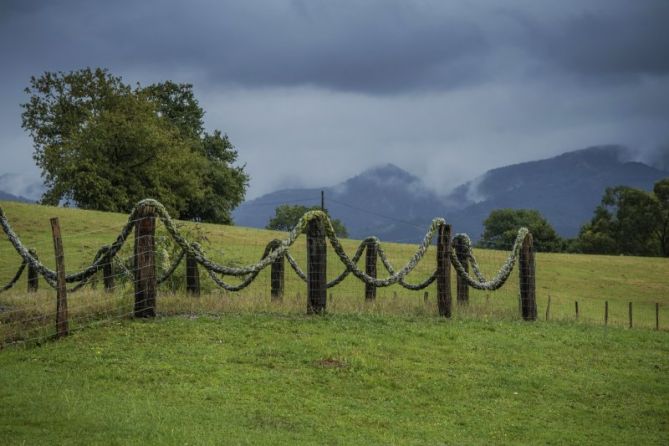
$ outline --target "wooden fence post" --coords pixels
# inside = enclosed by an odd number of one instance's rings
[[[659,330],[659,303],[656,303],[655,306],[655,312],[656,326],[656,330],[660,331]]]
[[[463,238],[457,237],[453,242],[457,258],[462,265],[465,271],[469,273],[469,260],[466,245]],[[457,296],[457,302],[460,304],[468,304],[469,296],[469,286],[464,278],[457,274],[456,273]]]
[[[318,218],[312,218],[307,225],[307,314],[324,313],[326,309],[327,291],[326,264],[327,253],[326,250],[325,231],[322,221]]]
[[[549,320],[551,303],[551,296],[549,293],[547,303],[545,319],[547,321]]]
[[[50,218],[54,247],[56,266],[57,291],[56,314],[56,337],[59,338],[68,335],[69,331],[67,301],[67,294],[65,277],[64,254],[58,217]]]
[[[187,253],[186,256],[186,289],[187,293],[193,296],[200,296],[200,279],[199,272],[198,263],[194,256]]]
[[[366,245],[366,255],[365,270],[366,274],[373,278],[377,278],[377,248],[376,244],[372,241],[368,241]],[[374,300],[376,297],[376,287],[371,284],[365,283],[365,300]]]
[[[271,287],[271,300],[282,300],[284,293],[285,281],[284,277],[285,265],[285,256],[281,254],[271,265],[271,271],[270,275]],[[276,249],[281,245],[281,241],[275,239],[270,242],[269,247],[270,250]]]
[[[534,321],[537,317],[536,295],[535,274],[535,259],[533,247],[533,238],[530,232],[525,237],[521,246],[519,262],[519,273],[521,314],[524,320],[529,320]]]
[[[578,301],[575,301],[575,319],[578,320],[579,318],[579,308]]]
[[[450,260],[449,255],[451,247],[451,226],[446,224],[440,226],[438,230],[437,251],[437,267],[436,271],[437,291],[437,299],[439,312],[440,316],[448,318],[452,317],[452,299],[450,275]]]
[[[139,210],[137,215],[139,219],[135,225],[135,243],[134,248],[135,272],[135,294],[134,317],[155,317],[156,297],[156,290],[157,286],[156,282],[155,257],[155,210],[149,206],[144,206]]]
[[[629,317],[629,327],[630,329],[633,328],[633,319],[632,306],[632,302],[629,302],[629,311],[628,309]]]
[[[609,325],[608,324],[609,309],[608,305],[608,301],[605,301],[605,307],[604,318],[605,326]]]
[[[103,265],[103,276],[104,288],[106,292],[112,292],[115,286],[113,271],[112,257],[107,256],[106,261]]]
[[[27,292],[37,292],[39,285],[39,276],[37,270],[33,268],[31,264],[28,264],[27,283]],[[36,251],[30,248],[29,253],[36,259],[38,259]]]

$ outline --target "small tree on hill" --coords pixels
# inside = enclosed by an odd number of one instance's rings
[[[313,210],[320,210],[319,206],[308,207],[300,205],[290,205],[286,204],[278,206],[275,210],[275,216],[271,218],[266,228],[267,229],[283,231],[290,231],[296,226],[300,218],[307,212]],[[343,223],[338,219],[334,219],[330,218],[331,222],[336,234],[338,237],[347,238],[348,234],[347,230]],[[326,214],[329,216],[327,210],[325,210]]]
[[[653,192],[622,186],[607,188],[600,204],[595,210],[593,218],[581,228],[577,242],[580,252],[602,254],[620,254],[646,256],[669,256],[669,177],[655,183]]]
[[[485,247],[507,250],[512,247],[519,228],[527,227],[532,234],[535,246],[538,251],[551,252],[560,252],[563,247],[563,242],[551,225],[537,210],[527,209],[499,209],[491,212],[489,216],[484,222],[484,232],[479,244]]]

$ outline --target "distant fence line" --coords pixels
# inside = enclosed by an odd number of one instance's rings
[[[0,291],[5,291],[16,285],[27,265],[29,280],[29,291],[37,290],[37,277],[42,276],[48,285],[58,290],[59,299],[66,303],[66,292],[74,292],[86,285],[98,271],[102,271],[106,291],[114,288],[112,262],[127,240],[133,229],[135,238],[133,271],[135,292],[134,316],[139,317],[155,317],[157,285],[172,275],[185,257],[187,264],[186,287],[189,292],[199,294],[199,266],[203,267],[217,286],[229,291],[238,291],[250,285],[264,268],[271,267],[271,294],[273,299],[280,299],[283,294],[285,259],[307,286],[307,313],[321,313],[326,310],[327,302],[326,290],[341,283],[351,273],[365,284],[365,298],[372,301],[376,296],[376,288],[397,284],[409,290],[422,290],[436,281],[439,315],[450,318],[452,313],[451,264],[457,275],[457,302],[464,303],[468,302],[469,289],[498,290],[509,277],[516,263],[519,262],[520,294],[520,313],[524,320],[536,320],[537,314],[535,290],[535,266],[532,236],[525,227],[519,230],[512,249],[505,262],[494,277],[487,279],[481,272],[473,252],[471,242],[467,234],[457,234],[451,238],[451,226],[442,218],[435,218],[413,256],[398,270],[391,264],[378,238],[369,237],[361,241],[352,258],[347,255],[336,235],[328,215],[321,211],[310,211],[304,214],[285,240],[276,239],[268,243],[258,262],[241,267],[232,267],[218,263],[207,257],[198,243],[188,241],[179,231],[163,205],[154,199],[143,199],[133,208],[126,223],[112,243],[99,248],[88,267],[70,274],[47,268],[38,258],[36,252],[27,248],[13,230],[0,207],[0,224],[22,261],[15,275]],[[181,250],[167,270],[158,278],[156,274],[155,249],[155,236],[156,218],[160,219],[172,239]],[[426,280],[413,284],[406,280],[425,255],[436,233],[437,238],[436,249],[436,268]],[[303,232],[307,235],[307,272],[303,271],[288,250]],[[326,237],[339,259],[346,269],[331,281],[327,282]],[[389,275],[384,278],[377,278],[377,262],[378,258]],[[57,218],[52,220],[55,247],[60,236]],[[224,281],[225,276],[243,277],[242,282],[234,286]],[[357,265],[365,252],[365,269]],[[56,265],[63,255],[56,247]],[[65,283],[75,284],[73,288],[66,290]]]

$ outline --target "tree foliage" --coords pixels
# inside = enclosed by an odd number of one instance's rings
[[[484,223],[484,232],[479,243],[482,246],[498,249],[508,250],[513,246],[518,230],[522,227],[527,227],[532,234],[535,248],[539,251],[550,252],[555,252],[563,250],[563,241],[545,218],[537,210],[527,209],[499,209],[492,211]]]
[[[669,177],[655,183],[653,192],[622,186],[607,188],[600,204],[595,210],[593,218],[581,228],[578,239],[578,247],[581,252],[604,254],[618,254],[648,256],[669,256]]]
[[[32,77],[26,92],[29,96],[28,102],[23,104],[22,125],[30,134],[34,143],[33,157],[41,170],[47,189],[42,198],[42,203],[54,205],[63,202],[90,209],[128,212],[136,201],[148,197],[156,198],[165,204],[170,212],[182,218],[192,218],[221,223],[231,223],[230,211],[243,200],[248,181],[244,168],[234,166],[238,154],[227,137],[217,130],[211,135],[204,131],[203,118],[204,112],[195,98],[190,84],[179,84],[169,81],[148,86],[132,88],[106,70],[88,68],[67,73],[45,73],[39,77]]]
[[[669,177],[655,183],[653,191],[659,207],[659,220],[656,229],[656,234],[659,244],[661,256],[669,257]]]
[[[271,218],[266,228],[267,229],[283,231],[290,231],[296,226],[300,218],[307,212],[313,210],[320,210],[321,208],[317,206],[309,207],[298,205],[290,205],[287,204],[278,206],[275,210],[275,216]],[[346,227],[339,219],[331,219],[332,225],[337,236],[339,237],[348,238],[348,233]],[[327,210],[325,210],[326,214],[329,216]]]

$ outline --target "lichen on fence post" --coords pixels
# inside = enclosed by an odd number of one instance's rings
[[[367,275],[375,279],[377,278],[377,247],[376,242],[372,240],[368,240],[366,243],[365,271]],[[365,300],[374,300],[376,297],[376,288],[373,284],[365,283]]]
[[[151,206],[145,205],[140,208],[137,213],[138,220],[135,226],[134,264],[135,294],[134,317],[155,317],[156,295],[157,283],[155,264],[155,209]]]
[[[281,255],[272,262],[270,269],[271,295],[271,300],[279,300],[283,299],[285,278],[284,277],[285,265],[285,255]],[[268,253],[276,249],[281,245],[281,240],[275,239],[268,244],[268,249],[266,250]]]
[[[67,299],[67,295],[64,260],[64,253],[58,217],[50,218],[54,247],[56,267],[56,288],[57,292],[56,311],[56,337],[58,338],[69,335]]]
[[[103,276],[104,288],[106,292],[112,292],[115,287],[115,282],[114,278],[113,271],[112,257],[107,254],[106,261],[103,265]]]
[[[186,259],[186,289],[187,293],[193,296],[200,296],[200,280],[198,264],[195,256],[191,254],[187,254]]]
[[[449,255],[451,248],[451,226],[446,224],[441,224],[438,229],[436,282],[437,282],[437,298],[439,313],[442,316],[449,318],[452,316],[452,297],[450,275],[450,266]]]
[[[28,263],[27,284],[27,292],[37,292],[39,285],[39,274],[36,268],[33,267],[32,264]],[[37,254],[35,250],[31,249],[30,248],[29,252],[37,261],[38,259]]]
[[[532,235],[528,233],[523,240],[519,256],[519,273],[520,299],[521,315],[524,320],[528,320],[535,321],[537,317],[536,294],[535,273],[535,260]]]
[[[317,314],[324,313],[326,309],[327,291],[326,260],[327,256],[325,239],[326,235],[323,223],[318,216],[308,221],[307,227],[307,314]]]
[[[456,236],[453,242],[456,255],[462,266],[465,272],[469,273],[469,266],[468,247],[463,237]],[[459,274],[456,274],[457,298],[457,302],[460,304],[469,304],[469,286],[464,277]]]

